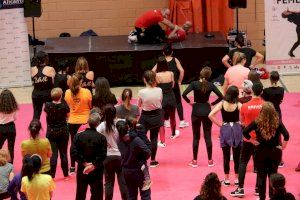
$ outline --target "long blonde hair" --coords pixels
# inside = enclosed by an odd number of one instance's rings
[[[278,114],[275,109],[272,103],[270,102],[266,102],[262,105],[262,109],[259,115],[256,120],[257,125],[259,130],[260,131],[262,136],[265,140],[269,140],[274,136],[279,125],[279,118]]]
[[[11,160],[10,158],[10,155],[8,151],[3,149],[0,149],[0,166],[2,166],[7,165],[5,164]]]

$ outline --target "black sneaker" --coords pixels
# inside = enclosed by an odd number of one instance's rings
[[[75,173],[75,167],[70,167],[70,171],[69,169],[70,173],[70,175],[74,175]]]
[[[259,189],[257,188],[255,188],[255,196],[259,196]]]
[[[244,189],[243,188],[239,188],[239,187],[234,191],[229,194],[234,197],[244,197],[245,193],[244,195]]]
[[[285,166],[283,165],[285,165],[283,161],[280,162],[278,167],[281,168]]]
[[[157,167],[158,165],[159,167],[159,162],[155,161],[151,161],[150,163],[150,167],[153,168]]]

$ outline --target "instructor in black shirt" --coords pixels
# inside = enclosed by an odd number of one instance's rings
[[[246,62],[244,66],[250,69],[254,68],[256,65],[263,62],[264,56],[251,48],[245,47],[244,37],[242,34],[238,34],[235,39],[235,45],[238,47],[235,49],[231,50],[228,54],[223,57],[222,61],[224,65],[228,68],[232,66],[234,62],[233,61],[233,57],[234,53],[238,51],[239,52],[244,53],[246,57]],[[256,58],[255,62],[251,65],[251,64],[253,57],[257,57]],[[230,64],[229,62],[230,60]]]

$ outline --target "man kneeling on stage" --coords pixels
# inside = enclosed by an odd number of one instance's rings
[[[165,33],[164,31],[159,24],[160,23],[166,26],[172,30],[176,27],[167,19],[170,14],[170,10],[166,8],[164,8],[160,10],[152,10],[148,11],[138,18],[135,23],[135,31],[132,32],[128,37],[128,41],[129,43],[134,42],[138,42],[144,44],[148,44],[159,43],[165,40]]]

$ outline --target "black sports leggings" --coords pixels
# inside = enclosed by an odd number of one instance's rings
[[[193,134],[193,159],[197,161],[199,144],[200,136],[200,134],[201,122],[203,126],[204,137],[206,145],[208,160],[211,160],[212,158],[212,144],[211,135],[212,123],[208,116],[196,116],[192,115],[191,117]]]
[[[70,153],[70,154],[71,156],[71,149],[72,149],[74,136],[77,134],[78,130],[82,124],[70,124],[69,122],[68,127],[69,127],[69,131],[71,138]],[[71,163],[71,167],[75,167],[75,161],[72,157],[72,156],[69,157],[71,157]]]
[[[229,174],[230,168],[230,149],[232,148],[233,154],[234,166],[234,170],[235,174],[238,174],[239,165],[240,157],[241,146],[236,147],[236,148],[233,147],[227,146],[223,147],[222,146],[223,156],[223,162],[224,172],[225,174]]]

